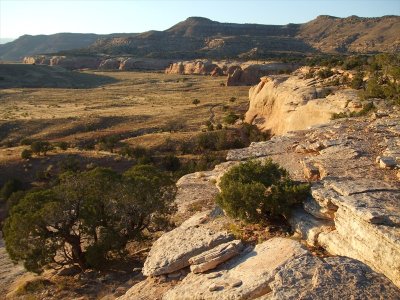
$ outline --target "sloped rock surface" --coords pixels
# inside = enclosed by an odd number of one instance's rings
[[[167,292],[163,298],[164,300],[181,299],[254,299],[267,293],[270,291],[269,284],[272,281],[277,270],[291,260],[306,254],[308,251],[297,242],[293,240],[281,238],[274,238],[258,245],[247,253],[229,262],[216,271],[206,274],[189,274],[181,283],[171,290]]]
[[[211,212],[207,211],[196,215],[186,221],[179,227],[163,235],[154,243],[146,260],[142,271],[145,276],[153,276],[171,273],[186,267],[190,265],[189,259],[198,255],[214,247],[232,240],[233,236],[225,231],[215,231],[206,225],[212,220]]]
[[[385,277],[372,271],[369,267],[356,260],[344,257],[333,257],[322,259],[309,255],[305,255],[291,261],[278,271],[271,285],[272,292],[268,299],[274,300],[308,299],[400,299],[400,291]]]

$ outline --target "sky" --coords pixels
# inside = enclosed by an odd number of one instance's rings
[[[166,0],[41,0],[0,0],[0,39],[9,38],[16,38],[25,34],[53,34],[59,32],[72,32],[105,34],[110,33],[133,33],[151,30],[164,30],[191,16],[199,16],[206,17],[219,22],[271,24],[303,23],[311,20],[320,15],[330,15],[340,17],[355,15],[363,17],[371,17],[400,14],[400,0],[278,0],[178,0],[172,1]]]

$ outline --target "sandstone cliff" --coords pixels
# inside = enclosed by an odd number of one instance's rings
[[[253,123],[263,130],[269,131],[273,134],[283,134],[290,131],[306,129],[311,126],[328,122],[330,120],[333,113],[346,112],[361,109],[362,106],[355,90],[340,88],[332,86],[326,86],[323,81],[319,81],[313,78],[304,80],[301,75],[289,76],[285,75],[263,77],[258,85],[251,88],[249,92],[250,105],[245,117],[245,121],[249,123]]]

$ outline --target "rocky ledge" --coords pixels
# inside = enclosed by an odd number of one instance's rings
[[[186,175],[178,181],[177,205],[181,215],[186,217],[194,213],[189,209],[195,202],[197,208],[204,211],[195,214],[175,229],[162,235],[152,248],[142,271],[147,278],[130,289],[120,300],[133,299],[340,299],[400,299],[400,126],[400,113],[395,110],[376,112],[370,117],[339,120],[307,130],[288,133],[265,142],[254,143],[248,148],[231,150],[227,157],[229,161],[218,166],[212,171]],[[212,209],[212,199],[218,191],[215,186],[221,176],[232,166],[248,159],[262,160],[271,158],[286,168],[294,179],[311,181],[311,195],[303,205],[294,210],[289,221],[294,232],[293,236],[275,237],[255,246],[245,245],[226,231],[230,221],[219,208]],[[313,247],[324,248],[329,255],[319,256]],[[387,161],[396,162],[390,164],[382,163]]]

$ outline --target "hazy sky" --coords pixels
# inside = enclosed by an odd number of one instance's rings
[[[223,22],[273,24],[302,23],[310,20],[321,14],[326,14],[341,17],[352,15],[368,17],[392,14],[400,15],[400,0],[279,0],[177,0],[173,1],[165,0],[152,1],[140,0],[41,0],[0,0],[0,38],[15,38],[24,34],[50,34],[60,32],[105,33],[122,32],[141,32],[149,30],[164,30],[190,16],[200,16]]]

